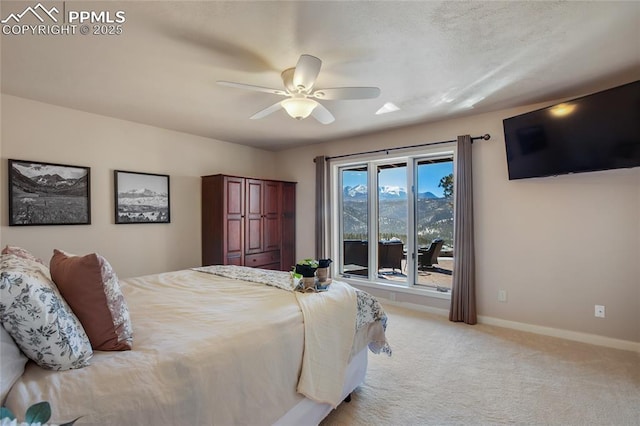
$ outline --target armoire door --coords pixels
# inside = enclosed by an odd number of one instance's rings
[[[296,199],[296,183],[284,182],[282,185],[281,222],[281,270],[286,271],[290,270],[296,263],[295,255],[296,237],[295,233]]]
[[[246,222],[245,229],[245,253],[248,254],[258,253],[263,251],[263,187],[263,181],[254,179],[246,179],[246,189],[245,218]]]
[[[232,177],[225,177],[225,187],[224,213],[225,217],[224,221],[225,233],[223,240],[226,244],[225,249],[226,264],[244,265],[244,249],[243,245],[244,235],[244,179]]]
[[[274,181],[265,181],[263,188],[263,230],[264,234],[263,243],[263,247],[264,251],[279,250],[281,237],[280,232],[280,213],[281,193],[282,183]]]

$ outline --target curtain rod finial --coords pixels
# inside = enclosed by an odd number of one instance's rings
[[[477,140],[485,140],[485,141],[490,139],[492,137],[488,133],[481,136],[479,136],[471,137],[471,143],[472,143]]]

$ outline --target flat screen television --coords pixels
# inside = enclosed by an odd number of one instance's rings
[[[640,80],[624,85],[503,120],[509,180],[623,168],[640,167]]]

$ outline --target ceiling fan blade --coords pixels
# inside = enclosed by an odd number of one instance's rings
[[[249,118],[252,119],[259,119],[263,118],[272,113],[277,111],[282,108],[281,103],[282,102],[278,102],[258,112]]]
[[[376,87],[343,87],[339,88],[318,89],[310,95],[318,99],[333,100],[346,100],[369,99],[377,98],[380,94],[380,89]]]
[[[297,63],[293,77],[293,85],[300,90],[307,93],[312,89],[320,70],[322,62],[320,59],[311,55],[303,54],[300,57]]]
[[[260,86],[251,85],[247,84],[224,81],[217,81],[217,84],[224,86],[243,89],[248,90],[263,92],[279,95],[286,96],[287,94],[284,90],[276,89]]]
[[[318,120],[321,124],[329,124],[335,121],[335,118],[328,109],[327,109],[321,104],[319,102],[312,112],[311,115]]]

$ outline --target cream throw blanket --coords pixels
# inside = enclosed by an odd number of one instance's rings
[[[328,403],[334,408],[343,401],[342,391],[347,367],[356,332],[357,294],[354,288],[343,282],[333,281],[328,291],[316,293],[295,292],[291,273],[279,271],[268,271],[246,267],[226,265],[214,265],[205,267],[193,268],[195,270],[231,278],[270,285],[289,291],[293,291],[303,315],[305,335],[304,340],[304,348],[301,373],[296,390],[311,400],[322,403]]]
[[[338,281],[334,281],[328,291],[319,293],[307,293],[295,292],[296,297],[303,314],[305,334],[302,369],[297,388],[298,392],[317,402],[330,404],[334,409],[341,402],[343,397],[342,392],[345,375],[355,335],[356,325],[357,298],[355,290],[346,284]]]

